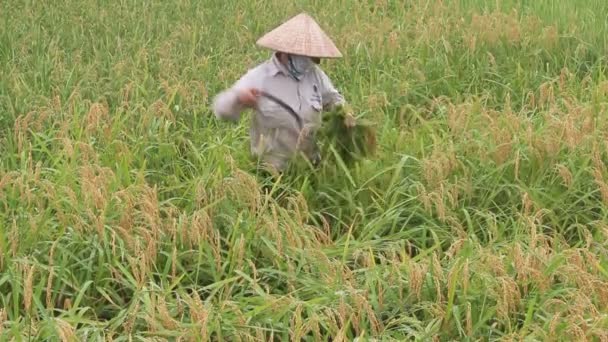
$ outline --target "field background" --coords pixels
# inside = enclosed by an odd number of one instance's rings
[[[445,1],[261,1],[36,1],[0,1],[0,340],[52,341],[267,340],[487,340],[608,340],[608,158],[607,1],[485,1],[479,0]],[[329,163],[316,173],[304,171],[281,180],[270,196],[262,192],[248,155],[248,114],[237,125],[217,121],[209,109],[212,97],[270,54],[254,45],[259,36],[302,10],[311,13],[335,40],[345,57],[321,65],[358,113],[378,123],[379,151],[375,159],[350,167]]]

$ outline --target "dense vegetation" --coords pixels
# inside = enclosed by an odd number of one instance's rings
[[[0,340],[244,340],[371,340],[608,340],[608,171],[607,166],[608,106],[606,1],[501,1],[464,0],[290,1],[66,1],[38,2],[21,0],[0,2],[0,322]],[[216,120],[209,108],[214,95],[270,54],[253,44],[260,35],[303,10],[311,13],[334,39],[345,58],[321,64],[358,114],[377,124],[378,150],[374,158],[349,166],[327,156],[321,170],[300,169],[273,184],[256,174],[248,149],[248,115],[236,125]]]

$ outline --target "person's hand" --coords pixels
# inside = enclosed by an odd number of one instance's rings
[[[257,99],[259,95],[259,90],[254,88],[248,88],[250,89],[245,89],[241,91],[238,95],[238,99],[239,103],[245,106],[252,108],[256,106],[257,104]]]

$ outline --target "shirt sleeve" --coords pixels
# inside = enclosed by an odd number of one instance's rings
[[[332,82],[326,74],[319,68],[318,68],[321,84],[321,93],[323,101],[323,105],[324,109],[330,109],[336,106],[345,104],[345,100],[343,96],[334,86]]]
[[[213,102],[213,110],[217,118],[226,120],[235,121],[239,120],[241,112],[247,108],[238,102],[238,95],[240,91],[249,88],[259,88],[261,81],[261,71],[259,67],[255,67],[257,68],[251,69],[229,88],[219,93],[215,98]]]

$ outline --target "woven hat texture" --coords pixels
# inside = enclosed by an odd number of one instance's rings
[[[292,18],[264,35],[257,41],[257,45],[277,51],[303,56],[323,58],[337,58],[342,57],[341,53],[333,42],[312,17],[305,13],[301,13]]]

